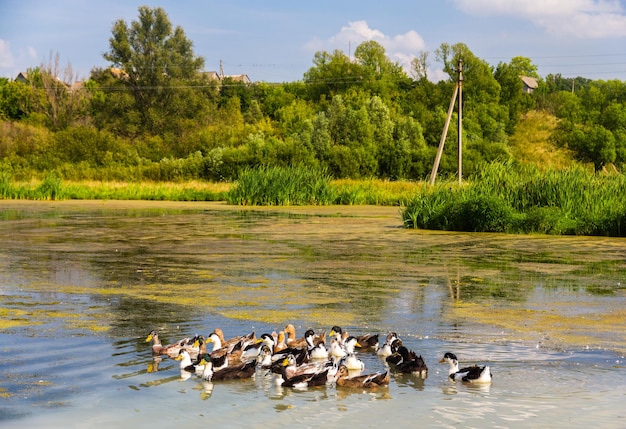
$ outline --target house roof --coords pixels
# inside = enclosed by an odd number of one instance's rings
[[[215,80],[222,81],[227,78],[229,78],[236,82],[248,83],[252,83],[251,79],[249,78],[247,74],[229,75],[225,75],[221,74],[216,71],[209,71],[204,73],[211,79]]]
[[[523,82],[528,88],[535,89],[538,87],[538,83],[536,78],[527,76],[520,76],[520,77]]]

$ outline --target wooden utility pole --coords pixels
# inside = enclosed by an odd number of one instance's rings
[[[458,181],[460,186],[462,182],[462,83],[463,85],[462,66],[463,62],[460,58],[458,66]]]
[[[461,183],[462,171],[462,83],[463,79],[462,74],[462,60],[459,60],[458,67],[458,79],[450,103],[444,127],[436,156],[430,178],[430,185],[434,184],[444,146],[445,141],[454,107],[455,102],[458,93],[459,100],[458,119],[458,159],[459,183]]]

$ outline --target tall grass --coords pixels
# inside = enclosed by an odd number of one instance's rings
[[[0,199],[56,200],[71,199],[132,200],[195,201],[224,201],[226,194],[230,188],[230,184],[224,183],[194,182],[177,183],[167,182],[114,182],[86,181],[76,182],[61,180],[57,175],[50,175],[41,181],[33,180],[26,182],[14,181],[9,173],[3,171],[0,175]]]
[[[403,219],[405,226],[413,228],[461,230],[468,231],[520,232],[531,233],[626,236],[626,200],[623,195],[626,188],[626,178],[619,174],[597,174],[578,166],[565,170],[549,169],[541,172],[537,167],[494,163],[484,166],[461,187],[445,184],[417,194],[403,210]]]
[[[331,180],[328,174],[320,170],[304,166],[282,167],[268,166],[254,169],[246,169],[240,174],[236,184],[227,194],[227,200],[230,204],[249,205],[325,205],[334,203],[335,195],[330,184]]]

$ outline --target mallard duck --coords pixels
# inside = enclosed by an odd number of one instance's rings
[[[424,377],[427,375],[428,369],[421,354],[419,356],[412,350],[410,350],[403,346],[398,348],[398,354],[403,358],[400,362],[396,364],[396,370],[397,370],[403,373],[418,375]]]
[[[453,353],[447,352],[439,362],[442,363],[448,362],[449,366],[449,376],[452,380],[473,383],[490,383],[492,380],[492,376],[489,366],[480,367],[476,365],[459,369],[457,357]]]
[[[198,337],[187,337],[176,342],[163,346],[161,342],[157,331],[154,330],[150,332],[144,342],[152,342],[152,353],[156,355],[166,355],[171,358],[175,359],[178,355],[180,350],[186,347],[188,351],[192,352],[194,342]]]
[[[350,377],[348,368],[344,365],[340,365],[338,369],[335,381],[337,386],[352,388],[376,388],[388,385],[390,380],[389,372],[387,371]]]
[[[384,358],[393,354],[392,345],[394,341],[398,339],[397,334],[394,332],[389,332],[386,338],[386,342],[376,350],[376,353],[379,357]]]
[[[328,376],[329,368],[325,367],[322,367],[316,371],[298,373],[297,371],[289,371],[289,368],[293,366],[295,359],[291,356],[285,359],[281,364],[281,375],[280,382],[277,383],[284,387],[303,388],[324,385],[328,382]]]
[[[213,381],[228,380],[250,378],[255,374],[256,368],[256,361],[254,360],[237,364],[233,366],[229,366],[215,371],[213,364],[213,360],[209,354],[204,354],[201,360],[201,364],[205,366],[202,373],[202,378],[207,381]]]

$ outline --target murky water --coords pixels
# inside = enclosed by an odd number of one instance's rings
[[[160,428],[183,425],[338,427],[525,427],[626,427],[626,378],[624,354],[626,350],[626,244],[623,239],[439,233],[403,230],[398,209],[353,207],[244,209],[216,204],[117,202],[63,202],[43,203],[0,201],[0,378],[0,427],[99,427],[107,425]],[[170,359],[154,362],[145,338],[150,329],[159,329],[165,342],[196,333],[207,334],[218,326],[229,336],[255,331],[259,334],[283,329],[286,323],[293,323],[301,335],[308,326],[320,332],[338,324],[353,333],[396,331],[408,347],[423,355],[430,370],[426,380],[394,374],[389,387],[372,392],[326,387],[299,391],[279,388],[261,373],[254,380],[207,384],[194,377],[181,381],[178,363]],[[445,366],[436,363],[445,351],[453,351],[463,363],[490,364],[494,379],[492,385],[477,387],[448,381]],[[361,353],[367,372],[385,368],[376,355]]]

